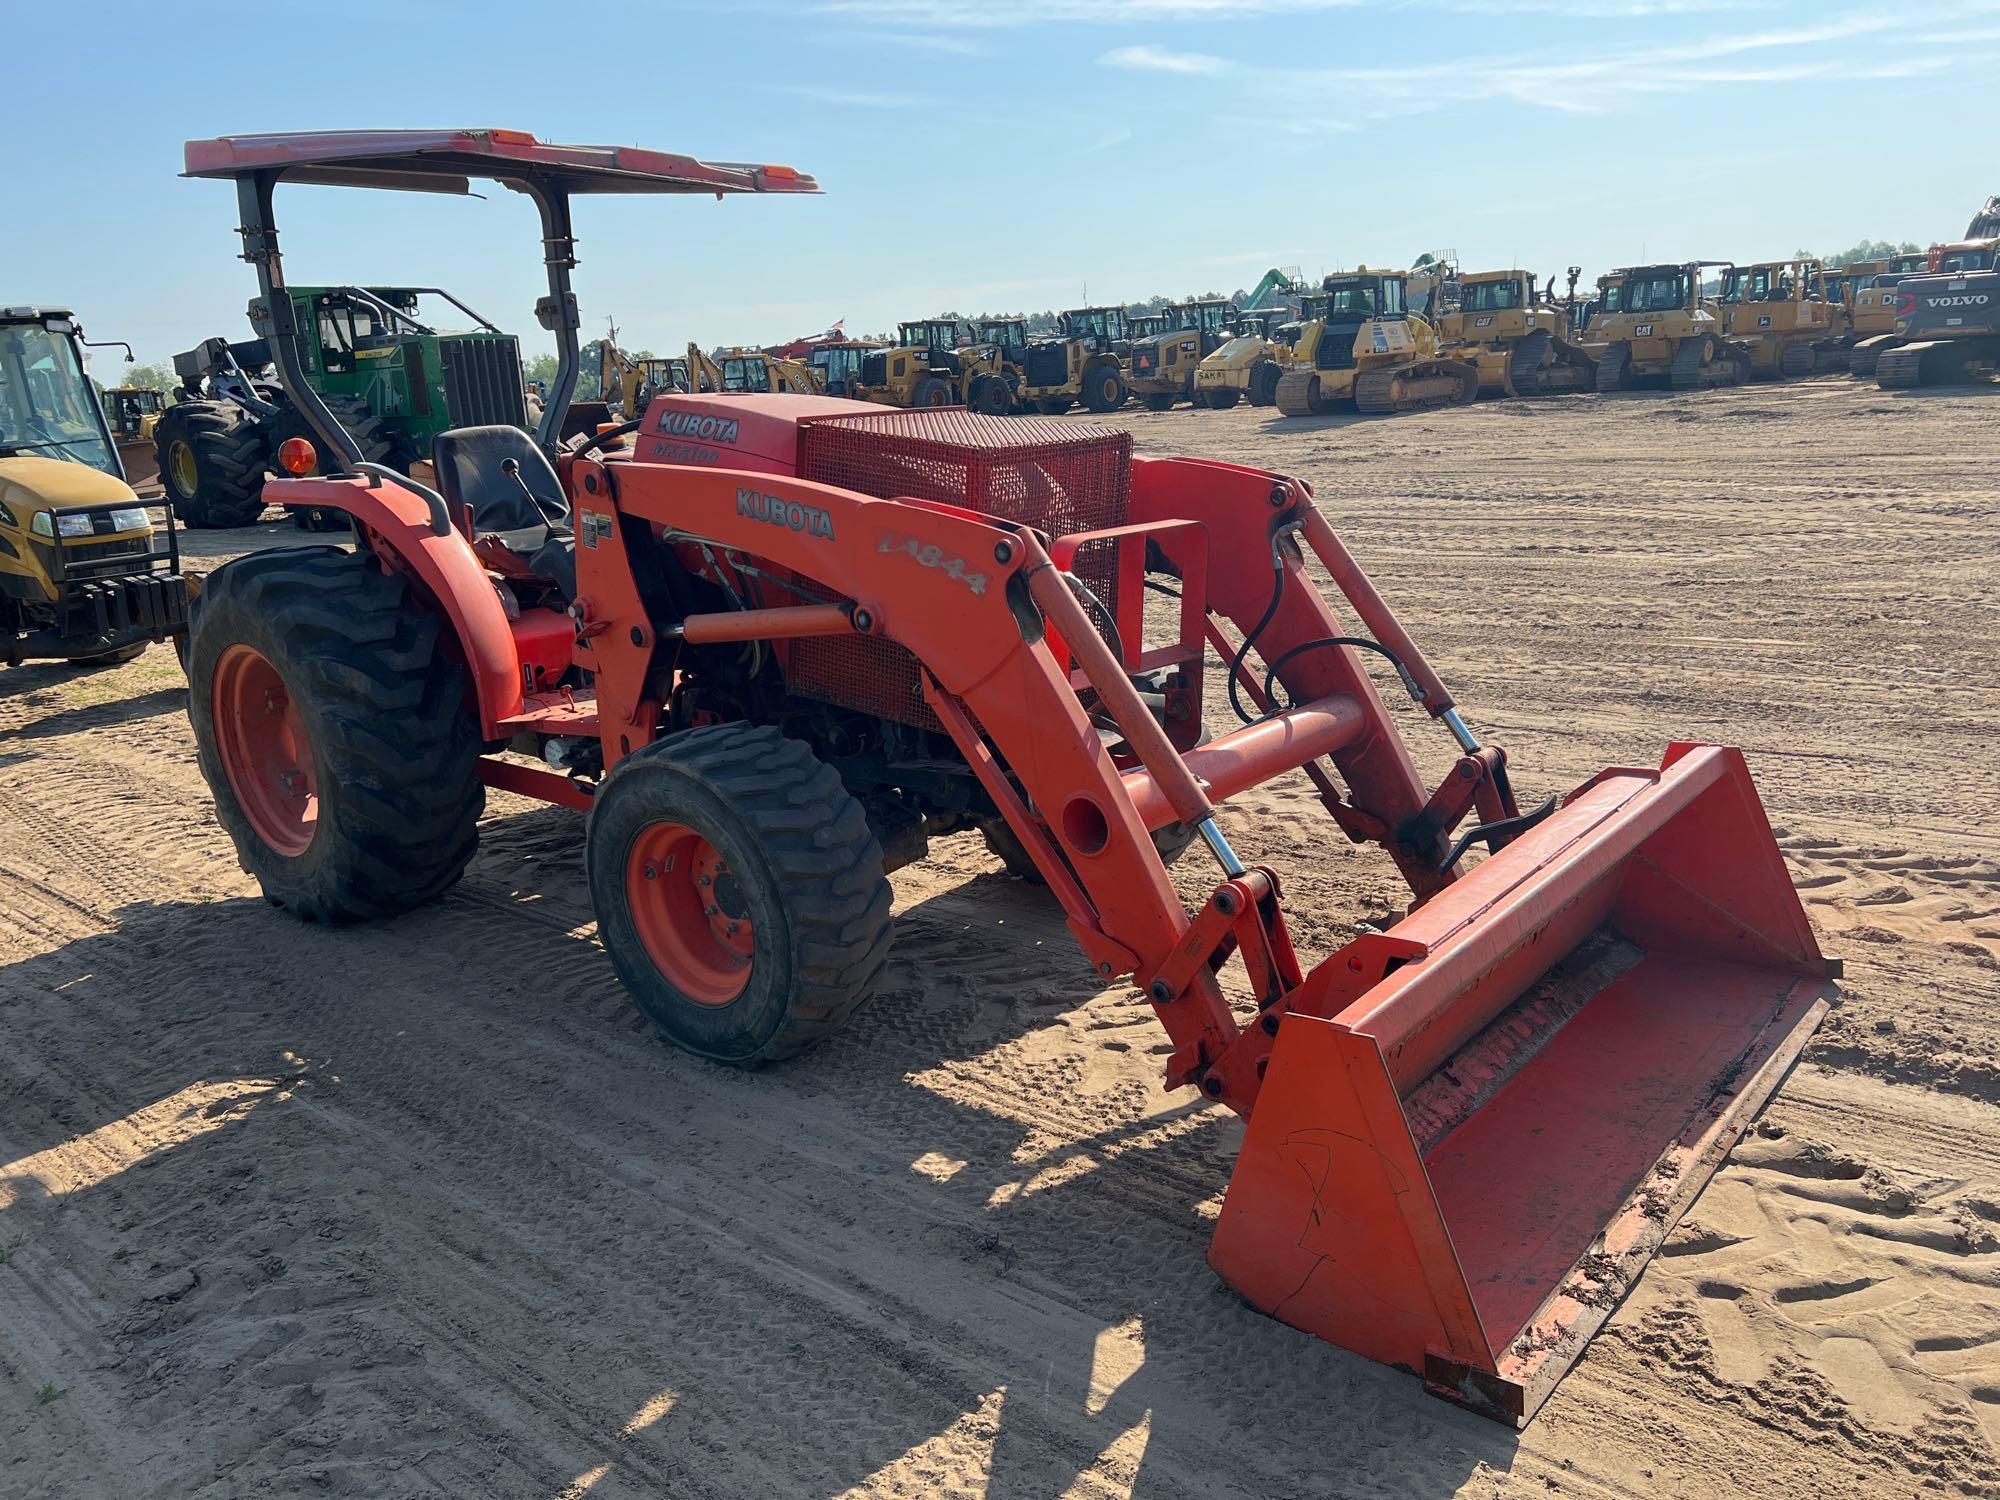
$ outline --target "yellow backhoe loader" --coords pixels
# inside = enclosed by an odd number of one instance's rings
[[[1569,340],[1569,312],[1555,301],[1553,282],[1542,288],[1534,275],[1519,269],[1468,273],[1460,278],[1458,307],[1440,316],[1437,332],[1445,353],[1476,364],[1481,395],[1520,397],[1588,391],[1594,388],[1596,361],[1582,346]]]
[[[178,539],[170,506],[159,528],[126,482],[107,417],[83,368],[83,332],[66,309],[43,306],[0,307],[0,661],[13,666],[32,659],[98,666],[129,660],[152,642],[186,637],[188,590],[179,566]]]
[[[1293,351],[1293,361],[1277,383],[1275,405],[1286,416],[1322,415],[1349,401],[1363,414],[1386,414],[1422,408],[1472,403],[1478,394],[1479,375],[1474,363],[1442,354],[1433,325],[1408,310],[1406,273],[1363,270],[1327,276],[1323,284],[1324,302],[1313,304],[1321,316],[1305,324]]]

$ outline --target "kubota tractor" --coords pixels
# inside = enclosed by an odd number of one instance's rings
[[[1249,1121],[1208,1258],[1258,1308],[1363,1355],[1420,1373],[1431,1390],[1513,1423],[1530,1415],[1621,1297],[1785,1072],[1828,1004],[1828,975],[1739,751],[1675,744],[1658,768],[1616,768],[1523,811],[1509,754],[1482,740],[1298,479],[1228,463],[1134,456],[1130,435],[1063,420],[882,407],[822,397],[656,394],[642,418],[567,445],[556,440],[578,360],[570,203],[577,194],[812,192],[809,176],[638,150],[547,145],[516,132],[420,131],[227,138],[187,146],[189,175],[230,180],[272,347],[293,350],[270,206],[283,177],[399,189],[493,177],[539,206],[559,367],[537,434],[498,424],[439,434],[436,491],[358,457],[308,387],[298,391],[333,475],[272,482],[273,496],[348,512],[355,545],[262,551],[219,568],[197,604],[190,649],[191,719],[219,819],[272,902],[307,920],[343,922],[398,913],[449,888],[471,858],[488,785],[578,809],[602,945],[641,1010],[686,1049],[742,1066],[788,1057],[850,1020],[878,985],[891,941],[889,872],[953,829],[995,829],[1046,884],[1095,974],[1135,982],[1171,1038],[1166,1084],[1194,1089]],[[1327,838],[1378,844],[1412,890],[1410,913],[1308,965],[1289,938],[1283,877],[1224,836],[1215,805],[1286,774],[1317,791]],[[1458,752],[1435,788],[1423,783],[1371,672],[1402,686]],[[1198,840],[1217,865],[1216,884],[1188,910],[1152,834]],[[1203,688],[1220,675],[1237,722],[1210,735]],[[1168,614],[1143,608],[1157,588],[1179,595]]]

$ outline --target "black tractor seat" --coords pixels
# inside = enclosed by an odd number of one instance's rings
[[[454,518],[470,510],[475,542],[490,539],[520,560],[534,576],[555,584],[566,599],[576,597],[574,538],[568,502],[554,468],[529,434],[507,424],[456,429],[440,433],[433,440],[433,459],[439,490]]]

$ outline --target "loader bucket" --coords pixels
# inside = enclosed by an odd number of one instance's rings
[[[1518,1426],[1535,1413],[1781,1080],[1826,1010],[1833,965],[1821,957],[1739,751],[1677,744],[1660,770],[1609,770],[1570,795],[1560,810],[1381,934],[1364,935],[1314,969],[1281,1022],[1210,1250],[1210,1263],[1254,1305],[1299,1328],[1376,1360],[1421,1373],[1431,1391]]]

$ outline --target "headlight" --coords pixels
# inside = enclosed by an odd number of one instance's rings
[[[91,518],[88,514],[76,515],[65,514],[55,519],[55,534],[66,539],[91,536],[93,529]],[[41,512],[36,515],[33,530],[44,536],[50,536],[50,513]]]
[[[35,513],[31,518],[30,529],[33,534],[47,538],[53,538],[54,532],[49,513],[44,511]]]
[[[114,530],[121,532],[146,529],[150,528],[150,515],[144,507],[137,506],[117,509],[110,514]]]

